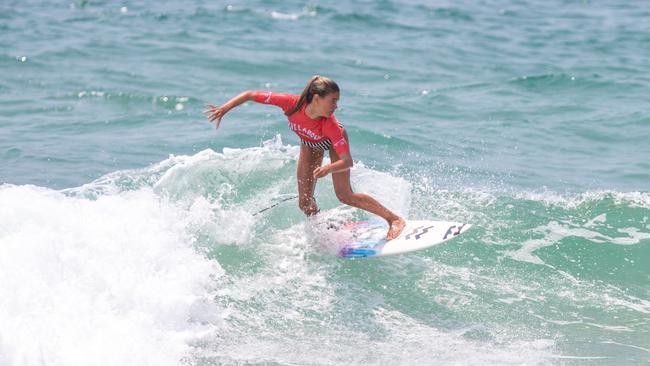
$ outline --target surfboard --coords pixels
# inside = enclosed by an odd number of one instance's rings
[[[342,239],[341,247],[337,252],[340,257],[376,257],[400,254],[425,249],[442,243],[454,238],[468,230],[473,225],[465,223],[438,221],[407,220],[405,228],[398,237],[386,242],[385,237],[389,227],[384,220],[372,220],[370,221],[358,221],[344,224],[339,230],[346,233]]]

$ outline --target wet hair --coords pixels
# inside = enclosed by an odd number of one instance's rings
[[[315,75],[309,80],[298,100],[292,109],[285,113],[288,117],[301,109],[305,102],[310,103],[312,100],[315,93],[321,97],[325,97],[326,95],[340,91],[338,85],[332,80],[326,77]]]

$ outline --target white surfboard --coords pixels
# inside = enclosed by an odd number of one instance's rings
[[[342,239],[341,247],[338,251],[338,255],[344,257],[365,257],[394,255],[424,249],[447,241],[461,234],[471,227],[471,224],[439,221],[425,221],[407,220],[405,228],[398,237],[386,242],[385,237],[388,230],[387,222],[380,220],[371,221],[360,221],[344,224],[339,230],[350,233]]]

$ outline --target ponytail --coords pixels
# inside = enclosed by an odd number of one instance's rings
[[[286,112],[285,115],[289,116],[300,110],[305,103],[305,102],[310,103],[312,100],[314,95],[316,94],[323,97],[331,93],[338,92],[340,91],[338,85],[332,80],[326,77],[314,75],[309,81],[303,91],[293,108]]]

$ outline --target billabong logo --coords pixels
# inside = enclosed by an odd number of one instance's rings
[[[423,226],[416,227],[415,229],[405,236],[405,239],[408,240],[414,235],[416,240],[420,239],[421,236],[428,232],[428,230],[433,228],[434,226],[432,225],[427,227]]]
[[[463,224],[459,226],[453,225],[450,227],[448,229],[446,233],[443,238],[443,240],[446,240],[449,235],[456,236],[460,234],[462,230],[462,228],[467,224]],[[454,230],[455,228],[455,232]]]
[[[300,135],[309,138],[307,139],[317,140],[321,140],[324,138],[323,137],[306,128],[299,125],[295,123],[289,122],[288,124],[291,130],[292,130]]]

